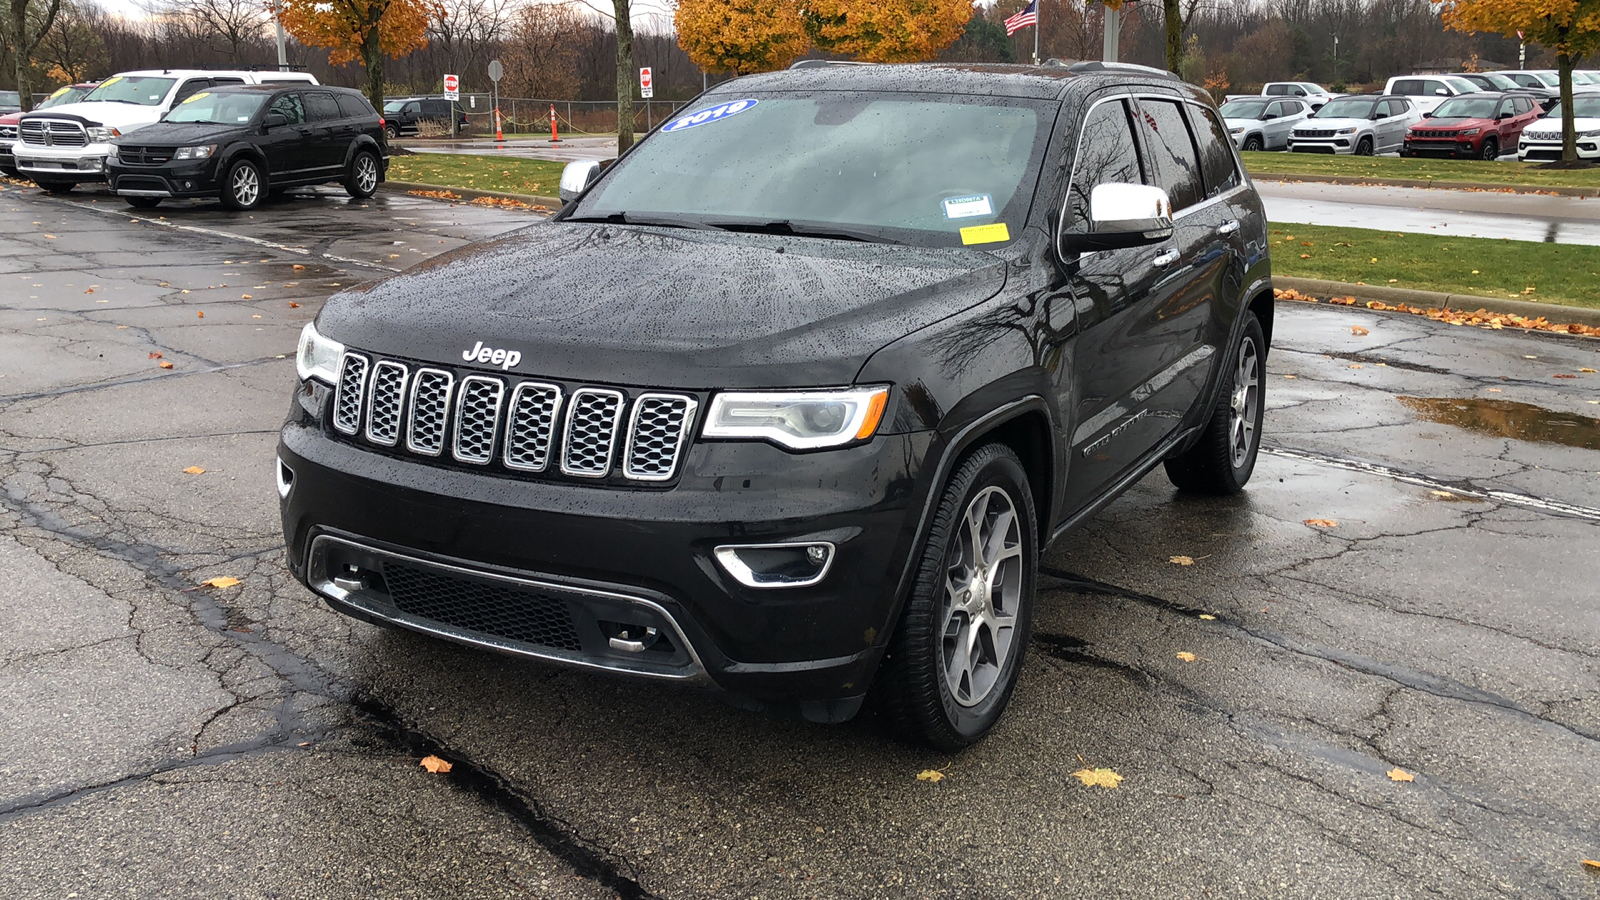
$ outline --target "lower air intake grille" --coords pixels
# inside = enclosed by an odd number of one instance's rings
[[[530,590],[448,575],[425,569],[386,562],[384,569],[384,580],[392,601],[398,609],[407,614],[504,639],[550,648],[578,652],[582,648],[569,611],[563,601]]]

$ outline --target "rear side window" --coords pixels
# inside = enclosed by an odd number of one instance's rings
[[[308,120],[313,121],[328,120],[340,118],[339,108],[331,94],[324,92],[309,92],[304,95],[306,112]]]
[[[1140,104],[1149,137],[1150,154],[1154,159],[1159,185],[1167,191],[1175,212],[1198,203],[1204,195],[1197,149],[1177,101],[1141,100]]]
[[[1142,170],[1132,124],[1125,101],[1119,99],[1099,103],[1089,113],[1079,133],[1076,163],[1068,198],[1068,226],[1081,226],[1089,221],[1090,195],[1096,185],[1109,183],[1150,184]]]
[[[1271,96],[1284,96],[1291,94],[1291,86],[1279,84],[1268,85],[1264,93]]]
[[[1532,111],[1532,102],[1527,98],[1519,97],[1513,99],[1515,112],[1518,114],[1525,114]]]
[[[300,95],[296,93],[282,95],[275,99],[269,108],[269,112],[283,115],[287,120],[288,124],[301,124],[305,122],[305,117]]]
[[[1194,126],[1194,135],[1198,143],[1207,196],[1215,196],[1231,189],[1240,183],[1230,138],[1226,130],[1216,117],[1212,110],[1190,105],[1188,109]]]
[[[367,102],[356,96],[345,94],[335,95],[340,112],[343,117],[352,118],[376,115]]]
[[[1413,79],[1402,79],[1395,82],[1389,93],[1399,94],[1411,96],[1418,95],[1423,93],[1423,85],[1421,81]]]
[[[210,80],[205,78],[198,78],[185,81],[175,94],[173,99],[175,105],[207,88]]]
[[[214,85],[244,84],[244,79],[236,77],[213,77],[210,82]]]

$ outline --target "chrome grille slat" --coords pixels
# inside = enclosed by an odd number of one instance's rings
[[[496,447],[497,427],[505,385],[500,379],[476,375],[463,377],[457,394],[452,455],[457,461],[482,465],[491,461]]]
[[[617,435],[626,401],[620,392],[606,389],[584,388],[573,392],[567,411],[560,468],[565,475],[598,479],[610,473]]]
[[[514,390],[510,399],[503,460],[505,466],[518,471],[543,472],[548,465],[562,401],[562,392],[558,386],[534,382],[521,382]]]
[[[635,399],[628,430],[628,438],[624,456],[623,475],[628,478],[645,481],[663,481],[671,479],[675,473],[685,439],[692,424],[697,403],[692,397],[682,395],[645,393]]]
[[[378,362],[373,368],[370,381],[366,433],[367,439],[384,446],[394,446],[399,439],[406,388],[409,376],[408,367],[393,361],[386,360]]]
[[[70,147],[80,147],[88,145],[87,136],[83,126],[72,121],[45,119],[24,120],[20,125],[21,138],[25,143],[41,146],[48,145]]]
[[[360,427],[362,405],[369,366],[368,357],[348,351],[342,357],[333,414],[333,423],[336,429],[347,435],[355,435]]]
[[[450,372],[432,368],[419,368],[413,380],[407,418],[406,435],[407,450],[427,456],[438,456],[443,450],[454,377]]]

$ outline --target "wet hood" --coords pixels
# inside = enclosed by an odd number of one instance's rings
[[[1412,126],[1413,128],[1451,130],[1467,128],[1493,128],[1497,124],[1495,120],[1478,117],[1439,117],[1435,116],[1423,120]]]
[[[32,112],[28,116],[78,118],[94,124],[110,126],[126,131],[148,125],[158,121],[163,112],[162,107],[99,101],[66,104]]]
[[[350,348],[461,367],[476,346],[521,354],[509,373],[570,381],[684,389],[849,385],[870,354],[901,336],[987,299],[1004,285],[1005,265],[996,255],[969,249],[932,249],[805,238],[550,221],[436,258],[400,275],[331,297],[318,317],[318,331]]]
[[[1344,128],[1364,129],[1372,126],[1372,120],[1361,118],[1317,118],[1313,117],[1302,120],[1296,124],[1294,131],[1309,130],[1338,130]]]
[[[1537,120],[1525,127],[1523,134],[1527,137],[1537,137],[1541,139],[1560,139],[1562,132],[1562,123],[1560,117],[1552,117],[1545,119]],[[1582,134],[1587,131],[1593,131],[1600,130],[1600,117],[1574,117],[1574,134]]]
[[[137,145],[151,144],[181,146],[205,143],[223,138],[237,135],[246,130],[242,125],[226,124],[222,125],[198,123],[176,123],[159,122],[137,130],[137,135],[130,140],[123,138],[116,139],[112,142],[121,145],[131,143]]]

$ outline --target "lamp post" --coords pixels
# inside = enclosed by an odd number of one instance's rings
[[[286,55],[286,34],[281,22],[279,0],[272,0],[272,10],[276,34],[276,45],[279,71],[287,71],[288,67]]]
[[[1340,80],[1339,69],[1339,55],[1338,50],[1339,38],[1336,33],[1332,35],[1333,41],[1333,80],[1336,82]]]

